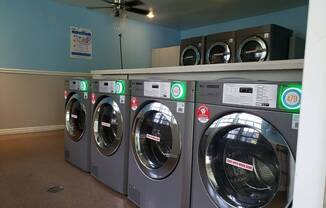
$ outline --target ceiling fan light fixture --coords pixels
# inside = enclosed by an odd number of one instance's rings
[[[150,19],[154,18],[155,16],[154,12],[152,11],[150,11],[146,16]]]

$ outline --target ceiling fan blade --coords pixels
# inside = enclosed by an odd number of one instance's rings
[[[125,1],[124,4],[125,6],[130,7],[142,5],[143,5],[145,4],[141,1],[139,0],[133,0],[129,1]]]
[[[106,7],[102,6],[103,7],[88,7],[86,8],[91,10],[102,9],[106,9],[111,8],[109,9],[114,8],[116,7],[114,6],[110,6]]]
[[[143,15],[148,15],[150,12],[151,11],[143,9],[135,8],[125,8],[126,10],[127,11]]]
[[[102,1],[107,3],[110,4],[116,5],[120,5],[120,3],[115,2],[107,0],[102,0]]]

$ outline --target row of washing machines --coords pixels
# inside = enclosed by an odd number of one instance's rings
[[[291,207],[294,179],[295,161],[301,92],[301,83],[293,82],[255,81],[240,79],[224,79],[213,81],[143,80],[116,80],[112,79],[88,80],[75,78],[65,80],[65,159],[82,170],[89,172],[97,179],[116,191],[128,196],[129,199],[141,208],[183,208],[278,207]]]

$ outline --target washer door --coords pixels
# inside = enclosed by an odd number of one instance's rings
[[[218,206],[245,207],[286,207],[292,200],[291,191],[293,187],[294,164],[294,159],[288,146],[281,134],[270,124],[261,118],[247,113],[234,113],[221,117],[211,124],[204,134],[201,140],[199,150],[199,166],[202,180],[211,198]]]
[[[105,97],[98,103],[95,109],[93,119],[93,132],[96,145],[98,150],[104,155],[109,156],[115,153],[118,149],[121,143],[123,135],[123,118],[121,112],[117,103],[110,97]]]
[[[132,147],[136,161],[139,167],[145,175],[153,179],[162,179],[170,175],[176,167],[181,153],[181,138],[177,122],[169,108],[161,103],[154,102],[148,104],[140,110],[134,120],[132,134]]]
[[[268,49],[266,44],[264,40],[262,38],[255,36],[251,37],[250,37],[243,41],[239,48],[238,53],[238,59],[242,62],[254,62],[265,61],[267,57],[268,53]]]
[[[66,131],[71,139],[76,142],[80,140],[85,130],[86,114],[86,110],[85,106],[81,101],[81,97],[77,94],[73,94],[69,99],[66,105],[65,114],[65,125]]]
[[[207,51],[206,58],[206,62],[209,64],[228,63],[230,61],[231,55],[230,49],[228,45],[226,43],[220,42],[216,42],[215,44],[211,45],[211,46]]]
[[[201,56],[198,48],[192,45],[190,45],[183,50],[180,59],[181,57],[181,65],[196,65],[200,64],[200,62]]]

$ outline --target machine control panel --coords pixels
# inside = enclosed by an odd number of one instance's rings
[[[223,83],[223,92],[222,103],[226,104],[230,104],[244,106],[260,107],[267,108],[276,108],[277,104],[278,85],[274,84],[249,84],[229,83]]]
[[[118,80],[116,81],[99,81],[99,85],[98,88],[99,92],[104,93],[108,93],[121,94],[119,95],[125,94],[126,90],[126,82],[123,80]]]
[[[69,89],[72,90],[79,90],[80,81],[78,80],[70,80],[69,83]]]
[[[167,81],[161,82],[163,81],[150,81],[148,82],[144,82],[144,96],[159,98],[163,98],[177,100],[184,101],[186,98],[187,85],[185,81],[170,81],[172,82]]]

